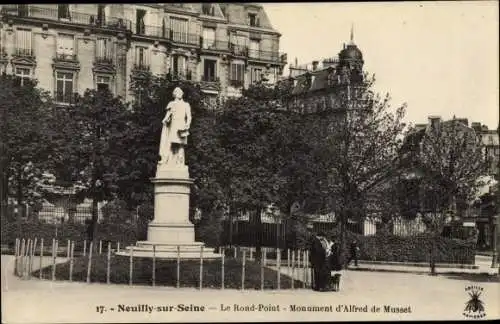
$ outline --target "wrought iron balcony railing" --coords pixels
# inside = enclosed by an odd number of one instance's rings
[[[215,76],[211,75],[202,75],[201,81],[206,82],[219,82],[219,78]]]
[[[234,87],[242,87],[244,85],[244,81],[242,80],[229,80],[230,85]]]
[[[234,44],[231,43],[229,46],[231,53],[236,56],[248,56],[248,47],[242,45],[238,45]]]
[[[95,59],[95,63],[108,64],[113,64],[113,59],[111,54],[98,54],[100,55],[96,55]]]
[[[144,71],[149,71],[150,69],[150,64],[146,62],[137,62],[133,65],[133,69],[135,70]]]
[[[282,53],[273,51],[266,51],[249,49],[248,52],[248,57],[251,59],[273,62],[277,63],[281,62],[281,59]]]
[[[78,58],[76,54],[62,53],[56,53],[55,59],[59,61],[69,61],[73,62],[78,61]]]
[[[55,20],[73,24],[88,25],[109,28],[131,30],[131,21],[123,18],[111,17],[106,17],[99,19],[97,13],[95,15],[71,11],[67,14],[62,15],[60,11],[56,8],[49,8],[33,5],[5,5],[2,9],[2,14],[9,16],[25,17],[41,19]]]
[[[15,48],[14,54],[15,56],[26,57],[34,57],[34,53],[33,49],[23,48]]]
[[[202,49],[209,50],[229,51],[229,42],[216,39],[209,39],[201,38],[201,45]]]
[[[56,103],[63,104],[74,104],[76,103],[78,94],[77,93],[69,92],[58,91],[54,91],[54,99]]]
[[[171,80],[188,80],[188,81],[192,80],[192,72],[191,70],[181,71],[172,71],[172,69],[169,69],[167,75],[167,77]]]
[[[197,34],[192,34],[180,32],[175,32],[177,31],[170,30],[169,32],[170,36],[170,40],[177,43],[193,45],[199,45],[200,43],[200,36]]]

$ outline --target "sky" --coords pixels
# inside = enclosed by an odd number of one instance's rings
[[[476,121],[486,125],[491,129],[497,129],[499,122],[499,22],[498,1],[450,1],[452,2],[334,3],[267,3],[263,4],[273,27],[281,33],[280,51],[288,54],[288,62],[309,63],[323,58],[336,56],[344,44],[349,42],[351,26],[353,26],[355,44],[362,50],[365,63],[364,70],[376,76],[375,90],[381,94],[390,93],[392,109],[407,103],[406,121],[410,123],[426,123],[431,114],[447,119],[454,117],[468,118],[469,122]],[[287,66],[283,75],[289,75]]]

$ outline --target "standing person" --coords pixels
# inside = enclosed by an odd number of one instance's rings
[[[351,242],[350,249],[350,256],[348,260],[347,265],[349,265],[352,260],[354,260],[354,264],[357,268],[358,264],[358,256],[359,248],[356,240],[354,240]]]

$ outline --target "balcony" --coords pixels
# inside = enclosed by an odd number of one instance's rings
[[[150,64],[146,62],[136,62],[133,66],[133,70],[138,71],[150,71]]]
[[[70,105],[74,104],[76,103],[78,94],[77,93],[58,91],[54,91],[54,100],[57,104]]]
[[[95,60],[94,62],[100,64],[114,65],[113,64],[113,59],[111,54],[98,54],[100,55],[96,55]]]
[[[273,51],[265,51],[249,49],[248,52],[248,56],[250,60],[264,61],[269,62],[278,63],[282,63],[282,53]]]
[[[76,54],[64,53],[56,53],[56,55],[54,59],[57,61],[72,62],[78,62],[78,58]]]
[[[215,39],[207,39],[201,38],[201,44],[202,50],[207,51],[228,51],[229,49],[229,42]]]
[[[229,80],[229,84],[233,87],[238,88],[243,87],[244,83],[244,81],[242,80]]]
[[[106,17],[105,19],[97,20],[97,13],[94,15],[72,11],[69,12],[69,15],[62,15],[57,8],[49,8],[31,5],[5,5],[2,9],[2,15],[25,18],[29,18],[59,21],[70,24],[84,25],[86,26],[90,25],[98,27],[117,29],[130,30],[132,25],[130,21],[126,19],[113,17]]]
[[[30,57],[30,58],[34,57],[34,53],[33,49],[19,48],[15,48],[14,55],[14,56],[21,57]]]
[[[181,71],[172,71],[172,69],[169,69],[167,74],[167,78],[170,80],[184,80],[191,81],[192,79],[192,72],[191,70]]]
[[[197,34],[192,34],[180,32],[178,32],[170,30],[169,32],[171,41],[176,43],[183,44],[191,45],[195,45],[199,46],[201,37]]]
[[[231,52],[234,56],[242,56],[247,57],[248,55],[248,47],[247,47],[243,45],[238,45],[230,43],[229,48]]]
[[[141,36],[146,36],[158,38],[168,38],[168,29],[161,26],[153,26],[141,24],[132,24],[132,30],[133,34]]]

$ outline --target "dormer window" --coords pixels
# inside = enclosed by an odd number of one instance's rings
[[[256,14],[254,13],[249,13],[248,15],[249,25],[253,27],[258,27],[258,19]]]
[[[202,13],[205,15],[215,16],[215,10],[213,4],[205,3],[204,3],[202,5]]]

